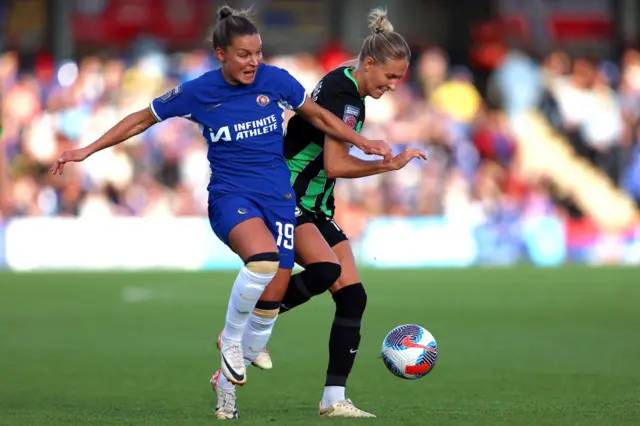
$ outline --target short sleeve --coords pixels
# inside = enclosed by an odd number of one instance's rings
[[[195,90],[197,86],[197,80],[192,80],[177,86],[151,102],[150,107],[152,113],[158,122],[174,117],[179,117],[190,118],[195,109],[196,103]]]
[[[306,93],[304,87],[287,71],[283,69],[279,69],[279,86],[281,90],[282,101],[287,108],[291,110],[296,110],[303,106],[306,100]]]
[[[331,87],[331,81],[325,83],[319,89],[320,93],[318,99],[318,104],[341,119],[354,130],[358,128],[358,123],[363,121],[363,108],[364,104],[360,98],[344,90],[336,89]]]
[[[325,95],[320,103],[320,105],[340,118],[346,121],[346,117],[349,115],[353,116],[357,119],[359,119],[361,112],[360,105],[361,107],[361,100],[343,91],[340,91],[329,96]]]

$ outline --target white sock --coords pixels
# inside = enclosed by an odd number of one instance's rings
[[[266,345],[272,333],[272,329],[275,324],[277,317],[268,319],[259,317],[252,313],[249,318],[248,323],[242,338],[245,368],[248,368]],[[223,374],[219,374],[218,385],[221,389],[232,389],[236,386],[230,382]]]
[[[245,326],[248,320],[249,316],[267,284],[271,281],[275,274],[265,274],[252,272],[244,266],[240,271],[234,283],[229,302],[226,317],[226,321],[223,333],[223,338],[227,340],[241,341]]]
[[[225,375],[221,373],[219,376],[217,386],[221,388],[222,389],[229,390],[234,389],[235,385],[228,380]]]
[[[346,399],[345,394],[345,387],[339,386],[325,386],[322,401],[322,405],[324,408],[328,408],[332,406],[338,402]]]
[[[266,346],[272,333],[277,317],[269,318],[258,316],[254,313],[252,313],[246,326],[242,338],[244,360],[247,366],[253,362]]]

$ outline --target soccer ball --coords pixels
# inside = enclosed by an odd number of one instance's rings
[[[390,331],[385,338],[382,345],[382,358],[385,365],[394,375],[404,379],[416,379],[426,376],[434,367],[438,357],[438,347],[436,341],[429,331],[420,326],[411,324],[399,326]]]

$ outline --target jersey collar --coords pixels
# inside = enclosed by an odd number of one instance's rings
[[[355,69],[356,68],[345,67],[344,72],[345,76],[353,82],[356,88],[357,93],[359,94],[359,86],[357,82],[353,77],[350,72],[351,71]],[[361,97],[361,100],[364,101],[365,99],[365,97]]]

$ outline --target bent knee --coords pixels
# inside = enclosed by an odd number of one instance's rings
[[[305,269],[305,281],[307,290],[310,294],[307,296],[311,297],[322,294],[332,286],[339,278],[342,272],[342,268],[340,264],[335,262],[318,262],[307,265]]]
[[[342,273],[342,268],[340,263],[334,262],[320,262],[312,265],[317,265],[313,272],[319,279],[327,284],[326,288],[324,290],[328,289],[332,285],[338,280]]]
[[[254,273],[273,275],[275,275],[279,267],[279,253],[275,252],[268,252],[254,255],[248,258],[245,263],[245,267],[250,271]]]
[[[326,263],[324,269],[324,273],[323,277],[325,281],[326,281],[332,285],[339,280],[342,273],[342,267],[340,263]]]
[[[340,316],[351,318],[361,318],[366,308],[367,302],[367,295],[362,283],[356,283],[346,286],[333,294],[333,298],[336,304],[336,308]]]

